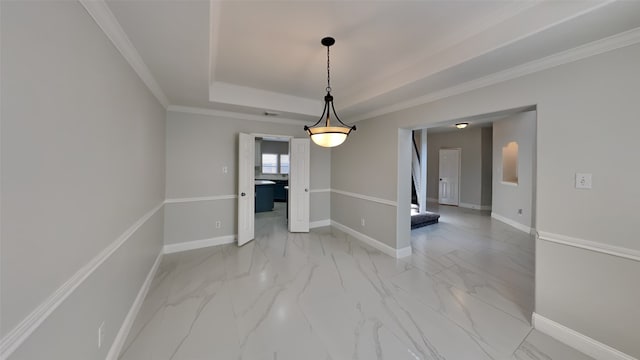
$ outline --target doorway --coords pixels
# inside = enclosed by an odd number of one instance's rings
[[[461,165],[461,149],[439,149],[439,182],[438,203],[444,205],[450,205],[459,206],[459,196]]]
[[[255,165],[254,169],[255,189],[255,222],[256,236],[266,233],[271,233],[278,229],[286,229],[288,216],[287,212],[288,204],[289,173],[290,165],[290,139],[286,137],[255,136]]]
[[[295,139],[291,136],[258,134],[240,134],[239,136],[238,179],[238,245],[241,246],[254,239],[257,233],[264,233],[266,227],[277,225],[291,232],[309,232],[309,139]]]
[[[398,247],[410,246],[412,251],[412,264],[441,281],[468,292],[477,300],[489,304],[494,308],[524,322],[530,322],[535,299],[535,251],[536,143],[537,116],[534,106],[438,123],[424,128],[399,130],[398,183]],[[403,227],[401,216],[408,217],[405,209],[411,205],[411,157],[406,155],[411,148],[418,129],[427,134],[419,157],[427,162],[427,210],[441,215],[435,224],[413,230]],[[466,129],[457,129],[454,124],[462,121],[471,123]],[[458,186],[450,186],[449,177],[456,178],[456,169]]]

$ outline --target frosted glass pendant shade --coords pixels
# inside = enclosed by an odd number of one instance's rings
[[[347,138],[347,133],[343,132],[322,132],[318,131],[318,132],[310,136],[313,142],[320,146],[325,147],[334,147],[339,145],[343,143]],[[318,130],[331,129],[331,128],[322,127],[320,128],[314,128],[314,130]]]

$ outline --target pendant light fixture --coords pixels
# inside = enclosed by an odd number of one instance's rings
[[[331,37],[326,37],[321,40],[322,45],[327,46],[327,85],[326,89],[327,93],[324,98],[325,103],[323,112],[319,120],[312,126],[304,126],[304,130],[308,133],[313,142],[322,147],[334,147],[343,143],[351,131],[357,130],[355,125],[350,127],[342,122],[335,111],[333,100],[331,93],[330,78],[330,57],[329,48],[335,43],[335,39]],[[333,116],[341,126],[332,126],[330,112],[333,111]],[[316,126],[324,120],[324,126]]]

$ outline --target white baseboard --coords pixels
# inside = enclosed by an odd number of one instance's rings
[[[219,245],[234,243],[236,239],[236,234],[207,239],[197,240],[165,245],[163,250],[164,254],[168,254],[172,253],[185,251]]]
[[[156,212],[162,208],[164,203],[160,203],[139,219],[113,242],[104,249],[80,269],[70,278],[56,290],[42,303],[28,315],[16,326],[0,340],[0,359],[7,359],[63,302],[74,293],[77,288],[87,279],[106,261],[128,241]]]
[[[163,254],[162,250],[158,255],[147,276],[122,324],[107,355],[106,360],[117,360],[118,356],[121,352],[133,324],[148,292],[161,262]]]
[[[330,226],[331,224],[331,220],[329,219],[323,219],[325,220],[313,221],[315,222],[310,222],[309,228],[311,229],[321,227]]]
[[[480,205],[476,204],[464,203],[460,202],[462,203],[459,203],[459,207],[472,209],[477,210],[492,210],[492,206],[490,205]]]
[[[492,212],[491,217],[495,219],[513,227],[519,230],[527,233],[531,233],[532,228],[505,217]]]
[[[375,239],[344,225],[333,220],[331,220],[331,225],[342,231],[367,244],[377,249],[386,254],[395,258],[400,258],[410,256],[412,252],[411,246],[400,249],[396,249]]]
[[[587,336],[542,316],[534,312],[532,316],[532,322],[535,329],[552,337],[557,340],[590,356],[597,360],[637,360],[637,359]]]
[[[395,250],[395,258],[402,258],[407,257],[412,255],[412,250],[411,246],[407,246],[409,247],[403,247],[405,248]]]

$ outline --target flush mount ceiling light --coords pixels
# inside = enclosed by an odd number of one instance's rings
[[[470,124],[466,122],[461,122],[463,123],[458,123],[454,125],[459,129],[463,129],[465,128]]]
[[[319,120],[312,126],[304,126],[304,129],[315,143],[320,146],[327,147],[334,147],[343,143],[351,131],[356,131],[356,125],[350,127],[342,122],[335,111],[333,100],[331,93],[330,80],[330,61],[329,47],[335,44],[335,39],[331,37],[326,37],[321,40],[322,45],[327,46],[327,85],[326,89],[327,93],[324,98],[325,102],[323,112]],[[341,126],[331,126],[331,111],[333,111],[333,115],[337,121]],[[316,126],[324,121],[324,126]]]

